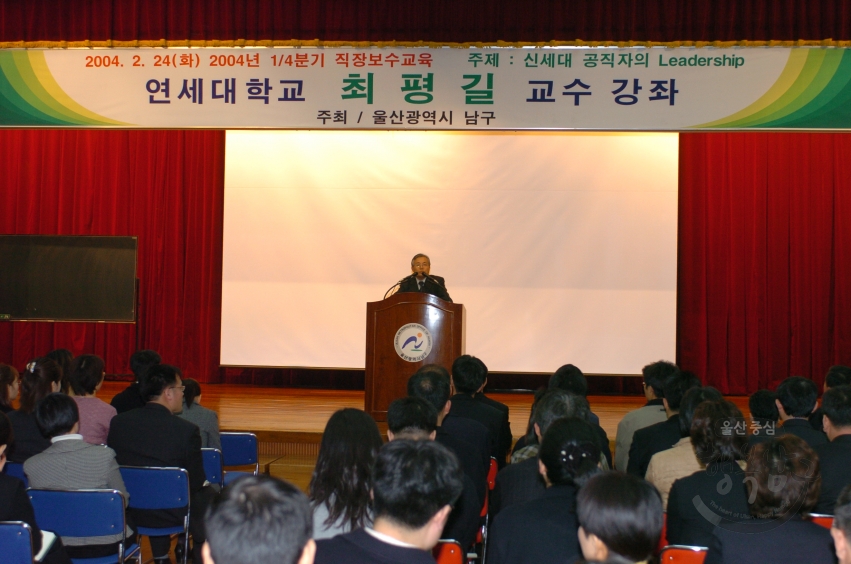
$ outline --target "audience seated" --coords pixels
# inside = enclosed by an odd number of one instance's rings
[[[20,379],[18,371],[14,367],[4,364],[0,364],[0,412],[4,413],[8,413],[14,410],[12,403],[18,396],[20,388]]]
[[[313,564],[316,546],[312,537],[312,521],[309,503],[305,495],[292,485],[276,478],[261,474],[257,476],[244,476],[234,481],[212,502],[206,514],[205,525],[207,540],[202,551],[204,564]]]
[[[831,534],[833,538],[837,559],[839,564],[851,564],[851,486],[846,486],[836,501],[834,519],[831,530]]]
[[[313,514],[313,538],[318,540],[372,525],[373,518],[370,494],[370,471],[376,455],[383,443],[378,427],[370,415],[359,409],[347,408],[335,412],[327,422],[322,438],[318,456],[308,490]]]
[[[778,427],[779,413],[777,405],[777,394],[767,389],[763,389],[757,391],[749,397],[749,408],[751,416],[751,426],[752,432],[749,438],[749,444],[752,445],[770,440],[774,438],[778,435]]]
[[[606,472],[591,478],[580,491],[577,500],[577,509],[579,525],[578,538],[584,557],[588,560],[598,561],[639,563],[648,561],[659,543],[663,524],[663,514],[660,496],[653,486],[641,479],[618,472]]]
[[[74,357],[70,350],[62,348],[54,350],[45,355],[48,358],[55,361],[59,365],[62,370],[62,379],[59,392],[70,395],[71,391],[70,378]]]
[[[392,441],[401,439],[408,440],[434,440],[436,435],[436,414],[433,407],[421,398],[407,397],[393,401],[388,408],[387,416],[388,432],[388,439]],[[481,521],[480,515],[485,498],[477,496],[476,488],[469,476],[465,474],[463,478],[463,489],[446,522],[441,538],[456,540],[464,549],[473,546]]]
[[[550,377],[548,384],[548,389],[552,389],[557,388],[578,395],[587,399],[588,386],[587,381],[581,369],[572,364],[567,364],[558,368],[554,374]],[[589,421],[595,425],[599,425],[599,417],[589,410]]]
[[[110,421],[116,414],[115,408],[99,399],[96,396],[102,385],[105,373],[103,360],[94,355],[82,355],[73,360],[70,378],[71,390],[79,409],[80,427],[79,433],[85,441],[91,444],[105,444],[109,430]]]
[[[834,365],[829,368],[824,380],[823,391],[825,392],[834,387],[847,385],[851,385],[851,367],[840,365]],[[824,431],[822,419],[823,413],[822,408],[818,408],[809,416],[808,420],[813,428],[819,431]]]
[[[537,444],[537,437],[534,430],[534,413],[538,403],[548,390],[548,388],[543,386],[535,391],[530,409],[530,413],[525,434],[519,438],[515,442],[511,452],[510,462],[513,463],[519,462],[526,458],[523,451],[526,447],[532,444]]]
[[[683,396],[689,389],[702,386],[700,380],[692,373],[678,371],[667,378],[663,387],[663,404],[668,420],[635,431],[630,449],[627,470],[631,474],[641,478],[645,477],[652,456],[658,452],[671,448],[680,440],[681,436],[678,414]]]
[[[798,376],[794,376],[785,379],[778,387],[777,392],[778,398],[776,402],[782,423],[781,434],[793,434],[801,438],[812,447],[827,443],[827,438],[825,434],[812,428],[808,419],[817,406],[818,391],[815,385],[811,380]]]
[[[419,398],[427,402],[437,413],[437,423],[435,440],[447,448],[455,454],[465,473],[472,481],[475,486],[477,496],[483,503],[487,488],[487,475],[490,464],[489,448],[486,443],[480,441],[477,445],[447,431],[443,424],[451,408],[451,386],[448,372],[438,366],[439,370],[418,370],[408,381],[407,388],[409,396]],[[462,425],[473,425],[487,431],[484,427],[474,421],[468,419],[456,418]]]
[[[830,387],[823,397],[823,428],[830,442],[814,447],[819,459],[822,479],[820,496],[815,509],[817,513],[833,514],[837,497],[846,486],[851,485],[851,386]]]
[[[661,360],[647,365],[642,368],[644,394],[647,402],[643,407],[628,413],[622,418],[617,427],[614,467],[622,472],[627,470],[629,458],[629,453],[633,440],[634,432],[654,424],[664,422],[667,418],[663,402],[663,389],[664,383],[669,377],[679,373],[679,368],[673,363]]]
[[[654,454],[651,458],[645,478],[658,489],[662,497],[663,503],[663,508],[667,507],[668,493],[675,480],[688,476],[703,469],[703,465],[696,455],[690,436],[693,417],[698,406],[705,401],[719,401],[723,399],[719,391],[711,387],[689,389],[683,397],[678,415],[681,438],[672,448]],[[744,437],[746,433],[745,422],[742,418],[738,423],[742,426],[740,430]]]
[[[743,466],[747,445],[747,438],[744,431],[738,432],[733,427],[737,422],[744,423],[744,417],[738,408],[729,401],[704,401],[697,406],[691,419],[690,440],[697,458],[705,468],[675,481],[670,489],[667,504],[667,540],[669,544],[677,544],[708,547],[715,524],[708,517],[728,521],[745,521],[750,519]],[[730,432],[723,432],[724,427],[730,427]],[[690,390],[684,403],[688,402],[688,396],[695,390]]]
[[[739,523],[722,523],[715,527],[704,564],[760,564],[770,562],[774,564],[796,564],[804,562],[811,564],[830,564],[834,562],[831,534],[828,530],[801,517],[813,509],[818,499],[821,481],[818,457],[804,440],[792,434],[787,435],[754,446],[748,457],[746,477],[752,520]]]
[[[185,386],[183,408],[178,415],[182,418],[198,426],[201,433],[202,448],[213,448],[221,450],[218,416],[216,412],[201,405],[201,386],[196,380],[189,378],[181,380]]]
[[[24,372],[21,376],[20,409],[8,413],[15,439],[8,457],[11,462],[23,463],[32,455],[40,453],[50,445],[50,441],[42,435],[37,425],[34,412],[36,404],[42,399],[51,393],[61,391],[62,369],[55,361],[46,357],[40,357],[28,363]]]
[[[43,435],[51,440],[51,446],[27,460],[23,466],[31,487],[41,489],[77,490],[84,489],[109,489],[121,491],[127,503],[127,493],[112,449],[89,444],[80,433],[80,419],[77,402],[70,397],[60,393],[52,393],[38,403],[35,411],[36,421]],[[78,537],[62,540],[71,558],[90,558],[114,555],[123,539],[122,534],[118,532],[110,537],[98,537],[92,538]],[[133,531],[128,525],[125,532],[132,544]]]
[[[573,418],[557,420],[550,425],[541,443],[538,466],[547,488],[540,498],[506,508],[494,519],[489,535],[488,564],[538,563],[560,561],[571,562],[581,554],[576,532],[578,527],[575,505],[577,491],[590,476],[598,472],[601,453],[593,427],[589,422]]]
[[[148,400],[144,407],[120,413],[112,419],[107,445],[115,451],[119,465],[136,466],[179,467],[187,470],[190,488],[190,518],[189,529],[194,539],[193,556],[196,563],[201,561],[201,546],[205,540],[203,529],[203,516],[211,498],[215,492],[206,482],[201,451],[200,431],[197,426],[176,416],[183,406],[183,386],[177,368],[167,365],[155,365],[148,369],[140,388],[142,395]],[[130,510],[137,525],[148,527],[172,526],[182,522],[184,515],[179,511],[163,510]],[[161,562],[168,561],[169,537],[150,537],[150,543],[154,558]]]
[[[141,392],[141,385],[145,372],[152,366],[160,364],[162,360],[159,354],[152,350],[141,350],[134,353],[130,359],[130,367],[135,377],[134,382],[130,384],[127,388],[113,397],[111,404],[116,410],[118,414],[140,407],[144,407],[147,401],[143,396]]]
[[[399,439],[386,444],[379,450],[372,472],[372,487],[375,516],[374,526],[318,541],[315,562],[319,564],[362,564],[379,562],[386,564],[434,564],[430,551],[438,541],[453,504],[460,495],[463,487],[463,473],[454,456],[443,446],[433,441],[412,441]]]

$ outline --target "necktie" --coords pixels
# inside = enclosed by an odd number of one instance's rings
[[[418,289],[421,290],[423,289],[424,281],[418,281]]]

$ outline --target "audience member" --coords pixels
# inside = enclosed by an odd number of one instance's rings
[[[744,430],[733,429],[736,423],[744,423],[744,417],[738,408],[729,401],[704,401],[698,405],[691,420],[690,440],[697,458],[705,468],[675,481],[670,489],[667,504],[667,543],[708,547],[716,521],[745,521],[750,519],[743,465],[747,444],[747,437]]]
[[[40,453],[50,445],[49,439],[43,437],[37,425],[34,412],[36,404],[42,399],[51,393],[61,391],[62,370],[56,362],[46,357],[40,357],[28,363],[24,372],[21,377],[20,408],[8,414],[13,430],[15,439],[8,457],[11,462],[23,463],[32,455]]]
[[[667,420],[635,431],[630,449],[627,470],[631,474],[641,478],[645,477],[651,458],[656,453],[673,447],[681,438],[680,425],[678,414],[683,396],[689,389],[702,386],[700,380],[691,372],[682,372],[678,371],[667,378],[663,386],[663,404],[667,416]]]
[[[146,372],[151,366],[158,365],[162,362],[160,355],[156,352],[152,350],[141,350],[134,353],[130,359],[130,367],[135,379],[127,388],[113,397],[111,404],[116,410],[118,414],[137,408],[146,406],[147,401],[143,396],[141,392],[142,381]]]
[[[70,394],[71,390],[70,379],[74,357],[72,352],[67,349],[56,349],[44,356],[53,360],[59,365],[62,370],[62,377],[61,386],[59,391],[65,394]]]
[[[353,564],[367,563],[404,564],[434,563],[430,551],[438,541],[453,504],[461,493],[463,486],[463,473],[454,456],[443,446],[433,441],[395,440],[383,446],[378,453],[372,473],[372,487],[376,522],[372,528],[361,529],[317,542],[316,564],[335,564],[342,562]]]
[[[218,416],[216,412],[201,405],[201,386],[195,379],[187,378],[182,380],[185,387],[183,409],[178,415],[182,418],[198,426],[201,433],[202,448],[213,448],[221,450],[221,443]]]
[[[827,443],[827,437],[823,432],[813,429],[808,420],[817,405],[818,392],[816,386],[811,380],[798,376],[794,376],[785,379],[778,387],[777,392],[778,397],[776,401],[781,421],[783,422],[782,433],[795,435],[803,439],[812,447]]]
[[[328,421],[323,433],[318,456],[308,490],[313,513],[313,538],[318,540],[372,525],[373,517],[370,494],[370,471],[376,455],[382,444],[382,439],[375,421],[363,410],[347,408],[335,412]]]
[[[87,443],[94,444],[105,444],[109,430],[110,421],[116,414],[115,408],[99,399],[96,396],[102,385],[105,373],[103,360],[96,355],[82,355],[73,360],[70,381],[72,391],[79,410],[80,428],[79,432]]]
[[[410,397],[394,400],[387,409],[388,440],[392,441],[401,439],[408,440],[434,440],[436,435],[436,424],[437,418],[434,408],[423,399]],[[475,485],[466,473],[463,477],[463,489],[446,522],[441,538],[454,539],[463,547],[468,548],[473,545],[481,520],[480,513],[485,498],[478,497]]]
[[[588,387],[587,381],[581,369],[572,364],[567,364],[558,368],[554,374],[550,377],[548,384],[548,389],[552,389],[557,388],[578,395],[587,399]],[[599,417],[589,409],[589,421],[595,425],[599,425]]]
[[[588,421],[573,419],[559,419],[552,423],[543,438],[540,449],[538,466],[547,488],[540,498],[506,508],[494,519],[489,535],[488,564],[510,563],[525,563],[534,564],[558,561],[571,562],[581,554],[576,532],[578,527],[575,504],[577,490],[592,475],[598,472],[601,453],[593,427]]]
[[[443,425],[451,408],[450,391],[451,387],[448,373],[443,368],[442,371],[431,370],[423,371],[418,370],[408,381],[407,389],[410,397],[416,397],[425,401],[435,409],[437,416],[437,424],[435,440],[447,448],[455,454],[465,473],[472,481],[475,486],[478,499],[483,501],[487,488],[487,475],[490,463],[489,450],[485,443],[473,444],[447,431]],[[457,418],[463,425],[470,424],[486,430],[483,426],[469,419]]]
[[[589,560],[619,562],[621,558],[630,563],[648,562],[658,544],[663,526],[663,514],[660,495],[654,487],[644,480],[618,472],[607,472],[591,478],[580,491],[577,500],[577,509],[579,525],[578,538],[584,557]]]
[[[778,436],[779,430],[778,426],[779,412],[777,406],[777,394],[767,389],[763,389],[757,391],[749,397],[749,408],[751,416],[752,432],[749,438],[749,444],[752,445],[770,440]]]
[[[487,427],[492,437],[494,444],[490,455],[497,459],[498,466],[502,468],[505,464],[507,455],[511,447],[512,437],[509,423],[508,408],[486,397],[482,392],[487,382],[487,367],[478,359],[469,355],[462,355],[453,362],[452,369],[452,380],[457,392],[451,399],[450,415],[475,420]],[[497,407],[501,405],[505,408]]]
[[[829,368],[824,381],[823,390],[825,392],[834,387],[846,385],[851,385],[851,367],[840,365],[834,365]],[[818,431],[824,431],[822,418],[824,413],[821,408],[816,408],[808,419],[812,427]]]
[[[748,457],[746,485],[748,490],[752,520],[738,523],[722,523],[715,527],[704,564],[761,564],[767,562],[779,564],[806,562],[810,564],[832,564],[834,560],[830,531],[801,517],[813,509],[817,501],[821,482],[818,457],[804,440],[792,434],[787,434],[773,440],[755,445]]]
[[[12,366],[4,364],[0,364],[0,412],[4,413],[8,413],[14,410],[12,403],[18,396],[20,388],[20,379],[18,371]]]
[[[44,436],[50,439],[52,444],[42,452],[31,457],[23,465],[30,487],[42,489],[77,490],[84,489],[107,489],[121,491],[127,503],[127,492],[112,449],[89,444],[79,432],[81,426],[78,405],[71,397],[61,393],[52,393],[36,405],[35,415],[38,426]],[[124,536],[119,532],[110,536],[88,538],[84,537],[62,538],[68,555],[73,558],[94,558],[117,554],[118,544],[122,542]],[[133,542],[134,531],[127,525],[125,532],[128,539],[126,546]]]
[[[664,422],[667,418],[663,400],[663,386],[668,377],[679,374],[679,368],[673,363],[661,360],[647,365],[642,368],[643,379],[642,386],[647,403],[642,407],[626,414],[619,423],[617,430],[614,467],[621,471],[626,471],[628,466],[629,454],[635,432],[654,424]]]
[[[671,448],[652,455],[645,478],[658,489],[662,497],[663,503],[663,508],[667,507],[668,495],[671,487],[675,480],[689,476],[703,469],[703,465],[698,458],[690,436],[693,417],[698,406],[705,401],[719,401],[723,399],[721,394],[715,388],[709,387],[688,389],[683,398],[678,415],[681,439]],[[742,419],[731,424],[739,424],[741,433],[746,436],[745,421]]]
[[[533,401],[530,407],[530,413],[525,434],[517,440],[512,448],[510,460],[511,463],[517,463],[528,457],[522,451],[528,446],[532,444],[537,444],[537,437],[534,430],[534,413],[538,403],[548,390],[548,388],[543,386],[536,390],[533,396]]]
[[[851,486],[847,486],[841,493],[836,502],[835,507],[834,521],[830,532],[833,538],[837,559],[839,564],[851,564]]]
[[[202,457],[200,432],[197,426],[176,416],[183,406],[183,386],[177,368],[167,365],[155,365],[148,369],[140,388],[142,395],[148,400],[144,407],[120,413],[112,419],[107,444],[115,451],[119,465],[179,467],[187,470],[189,479],[191,507],[189,529],[194,540],[193,555],[195,562],[201,562],[201,546],[205,540],[203,528],[203,515],[214,492],[206,483]],[[138,526],[159,527],[182,523],[185,514],[178,510],[130,510]],[[168,561],[169,537],[149,537],[154,558],[161,562]]]
[[[224,489],[210,505],[205,520],[207,539],[202,551],[204,564],[313,564],[316,546],[312,537],[312,521],[309,503],[305,495],[292,485],[276,478],[262,475],[240,477]]]
[[[829,388],[823,397],[823,424],[826,435],[831,442],[813,447],[819,458],[822,479],[820,496],[815,511],[819,513],[833,514],[836,500],[842,490],[851,483],[851,386],[844,385]]]

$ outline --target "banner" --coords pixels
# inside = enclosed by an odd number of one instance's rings
[[[12,49],[0,51],[0,127],[240,128],[321,129],[520,130],[524,129],[673,131],[709,129],[851,129],[851,55],[847,48],[770,48],[470,48],[388,48],[264,48]]]

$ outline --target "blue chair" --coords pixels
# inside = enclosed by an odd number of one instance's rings
[[[129,507],[134,509],[147,510],[186,509],[182,524],[170,527],[137,527],[137,535],[160,536],[183,535],[184,550],[182,560],[185,564],[189,553],[189,531],[190,495],[188,474],[186,470],[181,468],[140,467],[120,466],[120,472],[130,498]]]
[[[25,487],[29,487],[28,480],[24,472],[23,465],[22,463],[7,462],[4,469],[4,473],[11,476],[15,477],[23,481]]]
[[[255,433],[245,432],[224,432],[220,434],[224,467],[243,466],[254,465],[254,470],[253,475],[259,475],[259,462],[257,440]],[[238,477],[251,474],[250,472],[236,471],[226,471],[224,477],[224,484],[228,484]]]
[[[203,465],[206,478],[210,483],[217,484],[221,487],[224,485],[223,472],[223,462],[222,453],[219,449],[211,448],[202,448]]]
[[[33,553],[31,528],[27,523],[19,521],[6,521],[0,523],[0,556],[0,564],[33,564]]]
[[[71,560],[76,564],[109,564],[122,563],[130,559],[135,559],[141,564],[141,550],[138,542],[127,547],[124,496],[118,490],[48,490],[30,488],[27,492],[33,507],[37,522],[40,528],[51,531],[65,540],[75,537],[92,537],[121,534],[121,538],[116,555],[90,558],[75,558]]]

